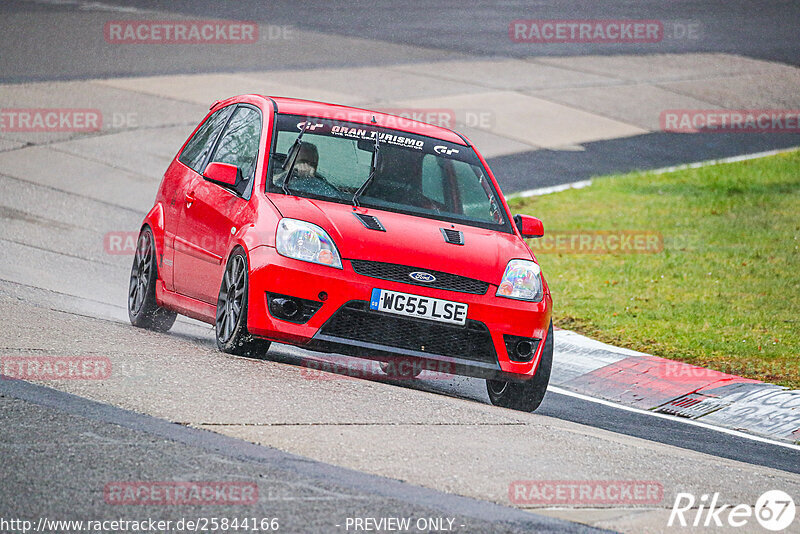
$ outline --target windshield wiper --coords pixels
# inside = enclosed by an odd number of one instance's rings
[[[282,186],[284,193],[288,195],[291,194],[288,188],[288,183],[291,177],[292,171],[299,154],[302,143],[302,138],[310,122],[311,121],[306,121],[298,136],[287,154],[291,154],[291,161],[288,160],[284,162],[283,169],[287,171]],[[288,163],[288,169],[286,168]]]
[[[375,143],[371,161],[371,167],[369,176],[366,180],[358,189],[355,193],[352,199],[352,204],[357,207],[359,206],[358,199],[361,196],[373,179],[376,173],[378,157],[380,149],[379,140],[379,132],[375,130]]]

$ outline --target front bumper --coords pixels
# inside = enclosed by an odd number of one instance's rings
[[[248,306],[248,329],[254,335],[315,350],[340,353],[383,361],[401,357],[428,361],[424,368],[433,369],[429,362],[435,362],[435,368],[460,375],[518,380],[527,378],[536,373],[550,322],[552,302],[548,292],[539,304],[495,297],[496,285],[490,285],[486,294],[478,295],[401,283],[357,274],[348,260],[344,260],[342,270],[286,258],[268,246],[260,246],[249,251],[250,283]],[[469,307],[466,325],[462,327],[368,310],[368,304],[373,288],[384,289],[466,303]],[[267,293],[284,295],[321,302],[321,306],[306,323],[300,324],[278,319],[269,312]],[[517,362],[509,359],[505,335],[541,339],[529,362]],[[328,296],[323,302],[319,295],[323,292]]]

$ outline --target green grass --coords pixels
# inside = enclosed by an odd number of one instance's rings
[[[536,252],[534,240],[530,240],[553,294],[555,324],[613,344],[680,361],[796,388],[800,386],[800,151],[760,159],[655,175],[644,173],[599,178],[589,188],[509,201],[513,212],[531,214],[544,220],[546,234],[559,231],[614,230],[655,231],[663,235],[663,250],[657,253],[569,254]]]

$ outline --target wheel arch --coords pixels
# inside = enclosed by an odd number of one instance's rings
[[[248,288],[247,292],[248,302],[247,318],[248,324],[252,324],[258,318],[254,314],[256,309],[250,304],[257,299],[262,298],[259,289],[250,282],[250,277],[253,272],[253,263],[251,260],[251,251],[263,244],[254,236],[253,225],[249,225],[240,229],[231,241],[228,253],[227,253],[223,262],[222,275],[224,278],[224,272],[231,257],[239,250],[243,252],[246,261],[248,281]]]
[[[145,217],[140,227],[140,234],[144,229],[149,227],[155,242],[157,258],[163,258],[164,252],[164,239],[165,235],[164,214],[164,209],[160,202],[154,205]],[[156,266],[160,266],[160,261],[156,261]]]
[[[223,264],[223,270],[232,255],[239,249],[243,251],[247,260],[248,272],[250,271],[252,266],[251,262],[250,251],[260,246],[264,245],[263,240],[256,229],[256,224],[248,224],[239,228],[231,240]]]

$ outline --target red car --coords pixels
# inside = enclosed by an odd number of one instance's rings
[[[214,325],[219,350],[237,354],[265,353],[271,341],[376,360],[391,374],[415,376],[425,369],[484,378],[493,404],[529,411],[540,405],[548,384],[553,352],[550,291],[524,237],[542,237],[543,225],[537,218],[521,215],[513,217],[485,160],[465,137],[451,130],[378,112],[294,99],[246,95],[216,102],[166,170],[153,207],[142,224],[130,280],[128,305],[131,324],[165,332],[179,313]]]

